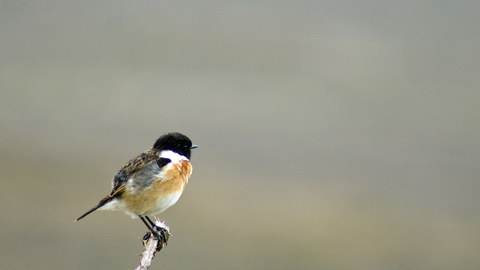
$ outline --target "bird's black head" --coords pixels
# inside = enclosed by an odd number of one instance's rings
[[[172,133],[168,133],[161,136],[154,144],[153,148],[158,151],[166,150],[170,150],[186,157],[190,160],[191,153],[191,149],[198,147],[192,144],[191,140],[186,136],[182,134],[177,132]]]

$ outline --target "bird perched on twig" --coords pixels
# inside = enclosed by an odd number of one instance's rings
[[[164,229],[155,225],[155,223],[147,216],[159,214],[177,202],[183,191],[192,172],[192,166],[190,163],[191,149],[197,148],[188,137],[180,133],[166,133],[156,140],[152,148],[142,153],[129,161],[117,172],[112,181],[112,190],[110,194],[104,198],[94,207],[78,218],[76,222],[96,210],[113,210],[122,211],[134,218],[139,217],[153,234],[158,238],[161,236],[152,228],[160,230],[163,237],[165,233]]]

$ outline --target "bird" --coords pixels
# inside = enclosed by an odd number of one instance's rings
[[[148,216],[159,214],[176,203],[180,197],[192,173],[192,166],[190,162],[191,150],[197,148],[187,136],[177,132],[172,132],[161,135],[155,142],[152,148],[136,156],[126,163],[115,175],[112,180],[112,189],[109,195],[100,200],[98,204],[74,221],[78,221],[97,210],[105,210],[122,211],[133,218],[140,218],[147,227],[151,233],[159,239],[160,236],[154,229],[160,230],[165,240],[165,230],[154,223]]]

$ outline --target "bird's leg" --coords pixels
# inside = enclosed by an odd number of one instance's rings
[[[157,226],[148,216],[144,216],[151,225],[153,229],[154,227],[160,234],[163,239],[164,239],[165,243],[167,242],[167,238],[166,233],[168,233],[168,231],[164,228],[160,226]],[[158,232],[156,235],[158,239]]]
[[[153,235],[159,239],[160,235],[158,234],[156,230],[153,229],[151,225],[147,222],[143,216],[139,216],[139,217],[147,227],[151,233]],[[149,240],[147,239],[151,236],[147,233],[143,238],[144,241]]]
[[[167,242],[166,233],[167,232],[166,229],[156,225],[148,216],[142,217],[144,216],[139,216],[140,218],[144,223],[153,235],[158,239],[163,239],[165,243]],[[145,240],[146,240],[150,237],[148,233],[142,238]],[[146,221],[145,219],[146,217]]]

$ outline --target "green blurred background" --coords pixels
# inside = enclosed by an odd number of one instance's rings
[[[480,145],[480,1],[37,1],[0,1],[0,243],[0,269],[135,269],[145,228],[142,223],[118,212],[97,212],[75,224],[74,220],[110,192],[110,179],[128,159],[151,147],[160,134],[174,130],[187,134],[199,147],[193,154],[194,173],[180,201],[158,217],[171,226],[173,237],[153,262],[152,269],[480,269]]]

